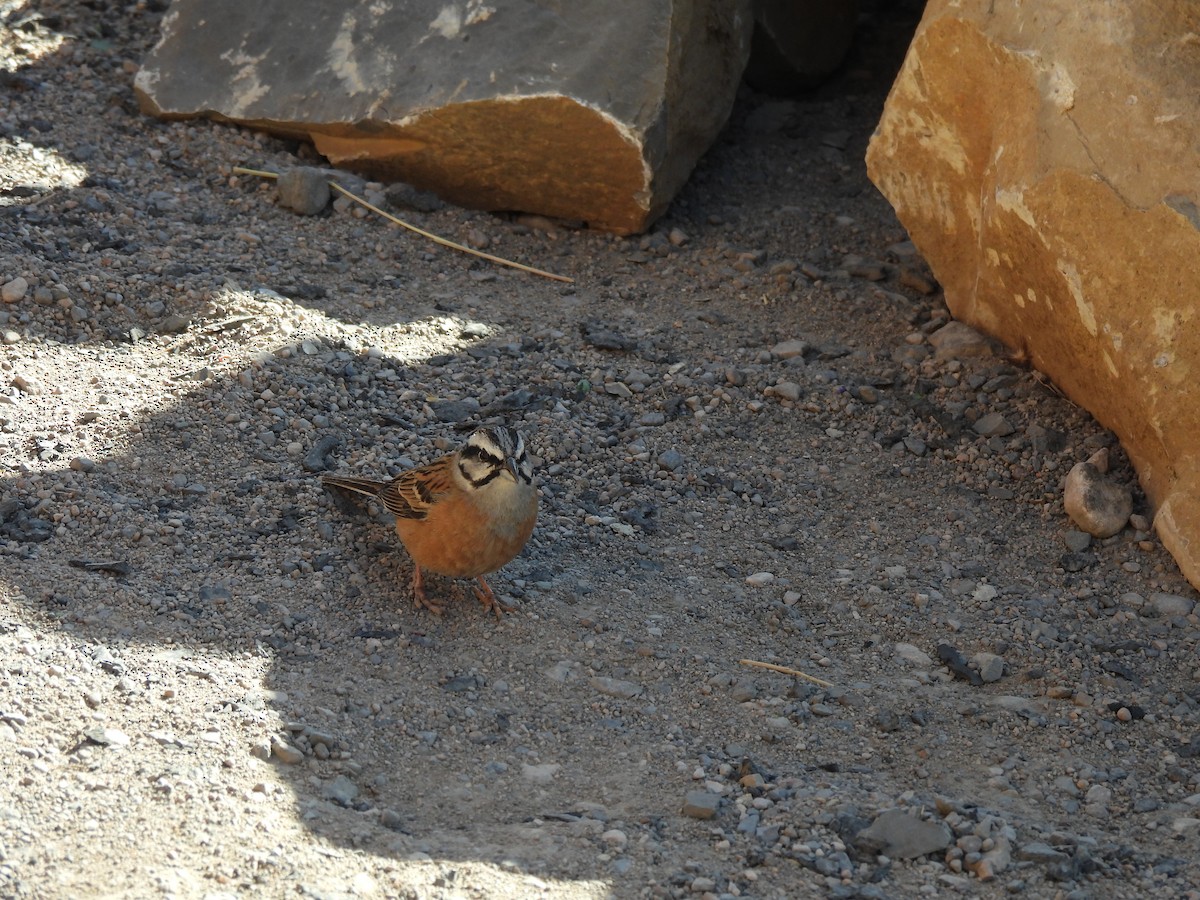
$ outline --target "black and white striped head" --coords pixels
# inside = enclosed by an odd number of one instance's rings
[[[465,480],[474,488],[481,488],[499,478],[509,479],[519,485],[531,485],[533,478],[532,464],[527,456],[524,438],[516,430],[502,426],[490,426],[477,429],[472,433],[458,455],[458,469]]]

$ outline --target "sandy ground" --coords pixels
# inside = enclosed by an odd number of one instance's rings
[[[219,125],[149,121],[133,104],[131,74],[157,32],[153,6],[5,3],[4,88],[0,100],[0,444],[0,897],[642,897],[1193,896],[1200,877],[1195,595],[1142,521],[1103,542],[1074,533],[1060,502],[1064,472],[1099,447],[1112,447],[1117,481],[1134,478],[1111,434],[983,339],[939,355],[931,343],[949,320],[935,284],[864,172],[863,152],[903,46],[886,16],[866,26],[847,70],[827,89],[785,102],[745,93],[726,132],[652,235],[623,240],[529,217],[396,209],[429,230],[575,279],[567,286],[428,245],[343,202],[316,218],[281,209],[270,181],[232,171],[315,163],[307,148]],[[322,470],[381,476],[437,457],[486,420],[521,427],[536,453],[543,509],[531,544],[491,582],[517,609],[497,623],[462,584],[433,580],[450,609],[439,619],[411,606],[408,561],[382,512],[339,505],[317,483]],[[792,668],[821,682],[744,664],[744,659]]]

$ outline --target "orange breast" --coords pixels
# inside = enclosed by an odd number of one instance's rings
[[[530,537],[536,520],[537,500],[534,493],[526,513],[495,527],[469,502],[447,500],[433,504],[424,520],[396,519],[396,530],[413,560],[422,568],[441,575],[462,578],[471,578],[495,571],[513,559],[521,550]]]

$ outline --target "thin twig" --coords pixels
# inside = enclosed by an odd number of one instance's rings
[[[440,245],[472,255],[499,264],[564,283],[574,283],[574,279],[539,269],[465,246],[441,237],[404,221],[379,208],[345,188],[334,180],[329,180],[329,186],[367,209],[404,228]],[[236,174],[243,174],[275,179],[279,177],[277,173],[237,166],[231,170]]]
[[[800,678],[811,682],[823,687],[833,687],[832,683],[792,668],[769,663],[747,659],[743,659],[738,662],[744,665],[766,669]]]

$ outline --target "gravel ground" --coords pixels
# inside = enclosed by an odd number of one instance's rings
[[[794,102],[742,96],[730,127],[653,234],[623,240],[529,217],[493,217],[386,191],[396,212],[441,235],[574,278],[572,286],[503,268],[423,242],[342,201],[316,218],[283,210],[270,180],[233,174],[235,166],[282,170],[317,162],[305,147],[221,125],[148,121],[135,109],[131,74],[155,37],[162,4],[0,2],[0,285],[0,897],[1002,897],[1200,897],[1200,751],[1196,597],[1142,519],[1103,542],[1075,533],[1061,506],[1061,480],[1073,463],[1110,446],[1117,480],[1135,479],[1112,434],[981,337],[956,334],[933,281],[864,171],[863,152],[911,24],[879,13],[837,83]],[[491,581],[517,611],[496,623],[461,584],[434,578],[430,588],[452,601],[443,619],[412,608],[408,562],[382,513],[341,508],[317,483],[320,470],[380,475],[432,459],[488,420],[522,427],[537,454],[543,513],[527,550]],[[743,659],[795,669],[822,682],[741,663]]]

